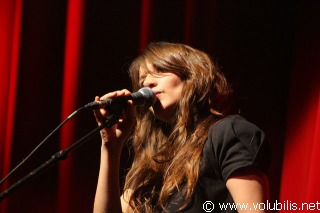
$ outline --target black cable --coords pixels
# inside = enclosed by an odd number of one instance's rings
[[[55,133],[68,121],[75,115],[81,111],[87,108],[83,107],[82,107],[72,113],[59,125],[45,138],[41,141],[39,145],[34,148],[29,155],[25,158],[13,169],[0,181],[0,186],[13,174],[31,157],[50,137]]]
[[[115,124],[119,119],[119,115],[117,114],[112,114],[108,116],[107,115],[105,122],[98,126],[93,130],[88,133],[83,137],[64,150],[60,150],[55,154],[48,160],[32,171],[21,179],[14,183],[14,184],[4,191],[0,193],[0,202],[5,198],[11,193],[18,188],[23,184],[40,174],[48,169],[48,168],[62,160],[66,159],[68,155],[68,153],[79,147],[89,140],[90,139],[98,132],[102,129],[106,127],[109,128]]]

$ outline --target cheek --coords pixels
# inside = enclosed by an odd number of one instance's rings
[[[184,83],[185,82],[182,82],[180,78],[176,76],[172,76],[170,80],[167,83],[168,88],[171,88],[172,91],[176,93],[181,93]]]
[[[176,97],[178,99],[180,99],[182,95],[183,85],[183,83],[181,82],[177,82],[177,83],[173,85],[173,88],[175,89],[172,90],[174,94],[173,93],[174,97]]]
[[[172,94],[175,100],[176,101],[180,100],[182,96],[182,88],[175,88],[177,89],[173,91],[173,94]]]

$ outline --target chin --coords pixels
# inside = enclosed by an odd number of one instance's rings
[[[160,105],[155,104],[155,105],[150,108],[151,111],[157,119],[164,122],[169,123],[171,122],[174,114],[174,110],[170,107],[168,108],[164,108]]]

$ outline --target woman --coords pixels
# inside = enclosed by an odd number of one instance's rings
[[[131,65],[129,70],[134,92],[143,87],[149,87],[156,93],[157,101],[150,109],[138,108],[134,109],[130,100],[118,123],[111,128],[101,130],[102,145],[100,170],[94,206],[94,212],[203,212],[203,208],[217,212],[267,212],[259,209],[257,204],[265,202],[268,198],[268,184],[265,172],[266,167],[264,135],[262,131],[255,126],[239,116],[226,116],[225,103],[230,92],[228,85],[224,76],[206,53],[182,44],[161,42],[150,44],[145,50]],[[120,156],[123,145],[130,137],[134,152],[133,164],[127,175],[123,194],[120,196],[119,177],[119,168]],[[105,94],[102,98],[96,97],[95,102],[104,99],[130,95],[128,89]],[[99,125],[103,122],[108,113],[105,109],[99,109],[94,112]],[[236,210],[231,210],[243,204],[248,206],[242,206]]]

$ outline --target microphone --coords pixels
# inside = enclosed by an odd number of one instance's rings
[[[156,96],[154,92],[150,88],[146,87],[144,87],[133,93],[129,96],[117,97],[104,100],[97,101],[89,103],[88,104],[84,106],[84,108],[89,109],[94,109],[103,108],[107,109],[110,113],[117,112],[121,111],[127,104],[127,100],[132,100],[133,104],[134,105],[148,107],[153,106],[156,101]]]

